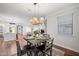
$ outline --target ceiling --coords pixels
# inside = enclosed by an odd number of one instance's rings
[[[76,3],[72,4],[74,3],[38,3],[35,8],[34,4],[33,6],[33,3],[0,3],[0,14],[12,15],[15,16],[27,18],[26,17],[40,16],[45,16],[49,14],[57,11],[57,10],[61,10],[62,8],[71,7],[79,4],[74,4]],[[39,10],[39,14],[38,12]],[[39,4],[40,5],[38,5],[38,4]],[[38,7],[39,6],[39,9]]]

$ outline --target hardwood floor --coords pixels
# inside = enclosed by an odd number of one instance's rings
[[[52,46],[64,52],[64,56],[79,56],[79,52],[76,52],[66,48],[58,46],[59,45],[54,45]]]

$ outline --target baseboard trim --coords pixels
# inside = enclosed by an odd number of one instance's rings
[[[54,47],[61,50],[65,52],[64,56],[79,56],[79,52],[76,52],[66,48],[53,44],[53,48]]]

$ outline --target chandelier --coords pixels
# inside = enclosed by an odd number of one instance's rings
[[[38,15],[37,15],[37,18],[36,15],[34,15],[34,17],[30,20],[33,25],[38,25],[38,24],[42,24],[44,22],[44,18],[43,17],[39,17],[39,4],[36,3],[33,3],[34,6],[35,8],[36,9],[36,7],[38,7],[38,13],[37,13]],[[34,10],[36,12],[36,10]],[[36,14],[36,13],[35,14]]]

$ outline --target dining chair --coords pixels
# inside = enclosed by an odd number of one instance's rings
[[[38,50],[43,53],[40,54],[40,56],[44,56],[49,55],[47,56],[52,56],[52,50],[54,38],[52,39],[46,40],[44,43],[43,47],[39,47]],[[44,49],[39,49],[42,48]]]

